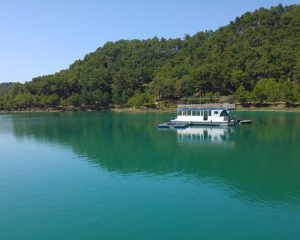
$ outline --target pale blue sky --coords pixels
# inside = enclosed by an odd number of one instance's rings
[[[77,59],[82,59],[84,55],[94,50],[109,41],[115,41],[121,39],[147,39],[155,36],[169,38],[183,37],[185,33],[191,35],[204,30],[215,30],[221,26],[225,25],[247,11],[252,11],[260,7],[271,7],[280,3],[284,5],[295,4],[299,1],[291,0],[282,1],[272,0],[211,0],[207,1],[197,0],[126,0],[122,1],[110,0],[104,1],[78,0],[0,0],[0,82],[17,81],[29,81],[34,77],[41,75],[50,74],[66,68]]]

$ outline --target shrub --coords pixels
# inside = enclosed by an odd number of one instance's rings
[[[142,106],[149,107],[153,107],[154,105],[154,98],[151,94],[147,93],[142,93],[138,92],[128,100],[128,104],[131,106],[135,106],[138,107]]]

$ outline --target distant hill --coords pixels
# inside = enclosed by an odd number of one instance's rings
[[[174,100],[186,97],[205,95],[232,95],[238,90],[238,96],[248,94],[261,101],[272,98],[270,96],[279,89],[287,89],[288,93],[284,95],[277,94],[272,100],[286,100],[288,95],[293,94],[292,101],[296,101],[300,94],[299,86],[300,78],[300,5],[283,6],[279,5],[269,9],[261,8],[253,12],[248,12],[215,31],[200,32],[192,36],[187,35],[182,39],[160,39],[156,38],[144,40],[121,40],[113,43],[109,42],[95,51],[85,56],[83,60],[76,61],[67,69],[51,75],[37,77],[11,91],[10,100],[2,101],[2,105],[15,104],[21,101],[20,106],[35,105],[93,105],[97,104],[101,106],[118,105],[152,105],[155,100]],[[258,91],[262,87],[262,93]],[[282,84],[287,82],[286,86]],[[259,93],[263,95],[254,95]]]

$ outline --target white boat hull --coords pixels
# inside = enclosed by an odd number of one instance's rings
[[[177,121],[171,120],[172,123],[177,124],[187,124],[193,126],[231,126],[236,124],[235,121],[228,122],[228,121],[219,122],[205,121]]]

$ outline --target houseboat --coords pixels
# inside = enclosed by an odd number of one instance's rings
[[[210,103],[206,104],[198,104],[178,105],[177,110],[177,117],[167,124],[172,125],[176,128],[176,126],[182,127],[183,126],[199,125],[208,126],[230,126],[238,124],[238,121],[234,119],[231,115],[231,111],[235,110],[235,104],[231,104],[225,103],[226,104],[214,103]]]

